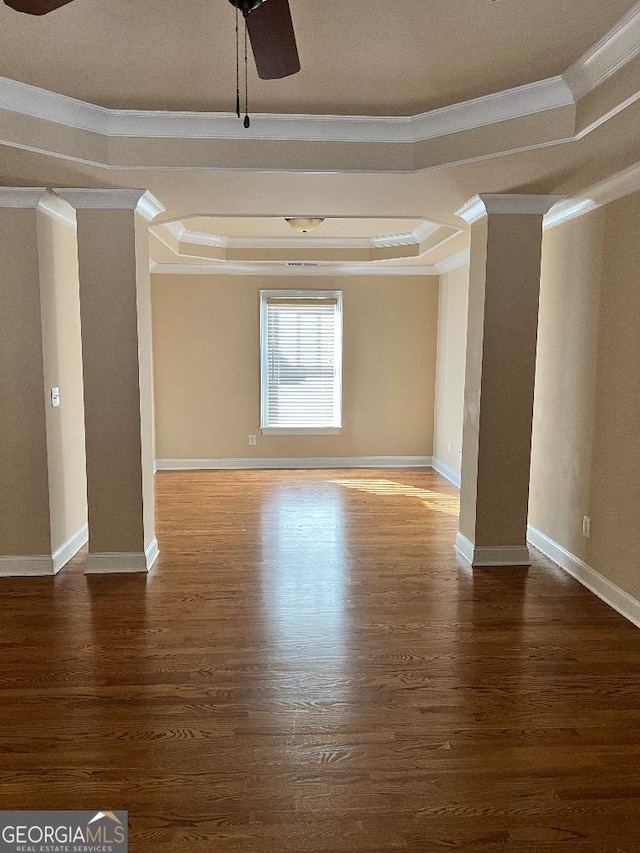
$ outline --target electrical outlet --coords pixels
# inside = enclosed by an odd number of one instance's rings
[[[248,444],[251,446],[256,446],[257,442],[256,435],[248,435]]]
[[[582,524],[582,533],[585,538],[589,539],[591,534],[591,521],[590,517],[584,516]]]
[[[451,454],[452,452],[452,443],[450,440],[448,443],[448,453]]]

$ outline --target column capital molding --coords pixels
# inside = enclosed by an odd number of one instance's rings
[[[47,190],[40,199],[38,206],[38,210],[51,217],[62,222],[71,228],[76,229],[76,213],[69,203],[52,191]]]
[[[39,205],[42,198],[46,191],[46,187],[0,187],[0,208],[31,209],[36,209]]]
[[[147,221],[151,221],[157,216],[165,212],[165,208],[151,192],[141,189],[101,189],[79,188],[55,188],[54,192],[66,201],[76,210],[134,210],[144,217]]]
[[[526,215],[544,215],[555,205],[565,200],[567,196],[559,195],[515,194],[483,194],[476,195],[472,198],[456,212],[456,215],[465,220],[468,224],[472,224],[486,216],[495,214]]]

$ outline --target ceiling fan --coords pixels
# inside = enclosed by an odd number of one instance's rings
[[[244,16],[248,33],[255,59],[259,77],[263,79],[277,79],[287,77],[300,71],[300,64],[293,25],[288,0],[228,0]],[[71,0],[5,0],[5,4],[18,11],[33,15],[45,15],[73,1]]]

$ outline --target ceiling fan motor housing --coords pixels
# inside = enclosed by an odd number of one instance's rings
[[[231,4],[242,12],[245,17],[256,9],[266,1],[264,0],[228,0]]]

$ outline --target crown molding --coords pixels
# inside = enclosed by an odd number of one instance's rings
[[[66,201],[55,193],[47,190],[39,201],[38,209],[48,216],[62,222],[69,227],[75,230],[77,229],[77,219],[75,209]]]
[[[165,213],[166,209],[162,204],[152,193],[147,190],[140,199],[135,210],[149,222],[153,221],[156,217]]]
[[[544,219],[544,228],[550,229],[570,220],[580,217],[608,204],[635,193],[640,192],[640,162],[602,181],[597,183],[555,206]]]
[[[501,214],[522,215],[544,215],[555,205],[565,200],[567,196],[555,195],[508,194],[479,194],[472,198],[456,212],[456,215],[465,220],[468,224],[472,224],[487,215]]]
[[[198,246],[211,246],[222,249],[288,249],[383,249],[398,246],[416,246],[443,227],[440,223],[424,220],[412,231],[377,237],[227,237],[217,234],[211,234],[205,231],[192,231],[186,227],[183,220],[171,222],[159,222],[154,229],[159,240],[165,242],[157,232],[165,227],[178,242],[192,244]],[[453,236],[461,229],[455,229]]]
[[[54,192],[68,203],[76,210],[90,209],[117,210],[134,210],[143,216],[147,221],[151,221],[157,216],[167,211],[163,205],[148,191],[141,189],[102,189],[80,188],[55,188]]]
[[[195,245],[201,245],[225,249],[267,249],[290,250],[330,249],[372,250],[403,246],[418,245],[444,226],[424,219],[415,231],[370,238],[293,237],[289,238],[249,237],[230,237],[191,230],[186,227],[183,220],[166,223],[158,223],[154,228],[154,233],[166,246],[171,247],[159,233],[162,228],[167,229],[178,242]]]
[[[637,2],[610,31],[564,72],[563,77],[577,101],[597,87],[640,53],[640,2]]]
[[[580,217],[596,209],[598,205],[590,199],[569,199],[555,206],[551,212],[544,217],[543,222],[543,230],[549,230],[572,219]]]
[[[467,248],[451,256],[436,264],[435,268],[440,275],[444,274],[465,266],[468,266],[470,262],[470,249]]]
[[[227,275],[289,277],[314,276],[328,277],[345,276],[417,276],[430,277],[439,275],[436,267],[429,265],[415,266],[386,266],[374,263],[366,264],[343,264],[304,262],[239,264],[224,262],[201,264],[150,263],[150,270],[152,274],[195,275]]]
[[[46,191],[46,187],[0,187],[0,208],[35,209],[39,206],[42,197]]]
[[[369,244],[370,248],[386,248],[405,245],[419,244],[438,231],[442,226],[441,224],[432,222],[424,219],[423,222],[412,231],[399,234],[376,237],[370,239]]]
[[[251,128],[245,129],[233,113],[213,113],[182,111],[146,111],[110,109],[6,78],[0,77],[0,108],[107,137],[132,138],[212,139],[341,142],[413,143],[574,104],[572,91],[561,75],[412,116],[345,116],[290,114],[253,114]]]

